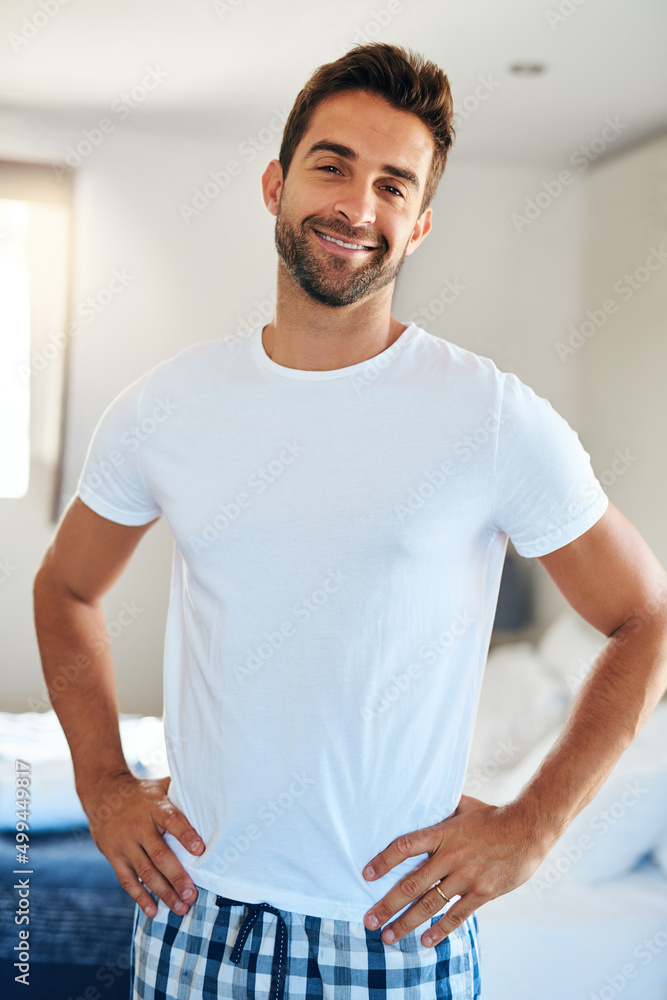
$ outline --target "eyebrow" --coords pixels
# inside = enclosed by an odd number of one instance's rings
[[[308,159],[314,154],[319,151],[329,151],[349,160],[358,160],[358,154],[351,147],[329,140],[322,140],[312,145],[304,156],[304,160]],[[389,164],[385,164],[381,167],[381,171],[397,178],[403,179],[409,184],[418,192],[420,188],[419,178],[412,170],[405,168]]]

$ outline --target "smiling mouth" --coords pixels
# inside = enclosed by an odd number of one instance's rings
[[[346,242],[341,239],[330,236],[315,229],[314,231],[322,238],[348,249],[357,250],[372,250],[377,247],[353,243]]]

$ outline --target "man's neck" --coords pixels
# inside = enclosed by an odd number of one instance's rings
[[[391,296],[379,295],[347,307],[330,307],[317,302],[305,294],[298,296],[281,294],[279,281],[274,319],[262,329],[262,343],[266,353],[276,364],[300,370],[333,370],[357,364],[376,356],[391,346],[408,326],[391,316]]]

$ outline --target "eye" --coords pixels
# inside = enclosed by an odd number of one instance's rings
[[[335,170],[339,173],[342,173],[335,165],[331,164],[328,164],[317,167],[316,170],[323,171]],[[404,197],[403,192],[391,185],[383,185],[384,188],[393,192],[397,195],[402,198]]]

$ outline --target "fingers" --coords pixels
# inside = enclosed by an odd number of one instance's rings
[[[415,917],[418,913],[420,920],[413,920],[413,927],[437,911],[443,903],[442,897],[433,890],[433,894],[426,892],[439,877],[426,861],[422,866],[406,876],[367,912],[363,920],[371,930],[382,926],[396,913],[412,901],[417,901],[405,912]],[[440,906],[436,905],[436,900],[440,900]]]
[[[124,857],[109,859],[122,887],[139,905],[150,916],[154,916],[157,910],[154,900],[145,889],[148,889],[158,897],[176,914],[180,916],[184,915],[197,897],[197,888],[163,840],[160,838],[145,849],[138,845],[138,850]]]
[[[176,913],[180,915],[184,914],[197,897],[197,888],[172,851],[161,836],[145,850],[154,870],[148,867],[145,874],[138,872],[142,882],[151,886],[159,897]],[[165,830],[171,834],[191,853],[198,855],[204,852],[205,846],[200,837],[184,815],[166,798],[165,803],[160,805],[159,826],[160,834]]]
[[[409,932],[429,918],[436,914],[446,904],[441,895],[434,888],[428,889],[434,880],[430,878],[420,889],[415,888],[414,894],[398,903],[392,902],[391,898],[395,890],[377,904],[374,905],[368,915],[367,926],[372,927],[382,927],[396,912],[404,907],[408,901],[413,900],[412,905],[405,909],[399,918],[388,927],[384,928],[382,936],[385,941],[390,943]],[[408,877],[408,884],[416,887],[417,883],[413,878]],[[376,925],[371,921],[374,915],[378,921]]]
[[[144,847],[145,859],[141,856],[142,868],[135,868],[141,881],[150,886],[157,895],[176,913],[180,915],[184,914],[197,897],[197,888],[174,853],[168,846],[162,837],[158,837],[155,841],[151,841]]]
[[[416,830],[398,837],[367,864],[363,871],[364,877],[370,880],[381,877],[387,872],[410,857],[426,853],[433,854],[438,848],[443,838],[442,822],[423,829]]]
[[[479,906],[479,900],[475,903],[475,898],[471,892],[463,896],[434,924],[428,929],[422,937],[422,943],[427,947],[436,945],[468,919]]]
[[[169,800],[165,798],[165,804],[161,805],[159,818],[161,826],[175,837],[187,850],[196,855],[202,854],[205,848],[201,839],[182,812],[175,807]]]
[[[135,901],[146,914],[150,917],[155,916],[157,909],[154,899],[143,887],[136,877],[136,873],[126,864],[114,864],[108,859],[112,865],[120,885]]]
[[[143,850],[139,860],[144,868],[134,868],[141,881],[148,886],[178,915],[183,915],[198,896],[196,886],[162,836],[165,831],[171,833],[191,854],[200,855],[205,851],[205,845],[186,817],[171,801],[166,794],[168,778],[162,781],[164,797],[154,804],[153,820],[157,837],[150,834],[138,844]]]
[[[462,896],[443,884],[442,891],[448,896],[450,903],[446,902],[433,886],[400,915],[397,920],[382,930],[382,938],[387,943],[392,943],[400,939],[430,918],[434,917],[445,906],[449,907],[439,921],[425,930],[422,936],[422,943],[426,946],[437,944],[469,917],[484,900],[471,891]]]
[[[162,834],[168,832],[193,855],[201,855],[205,850],[205,845],[186,817],[167,797],[168,779],[138,779],[131,774],[109,783],[103,798],[107,806],[104,812],[93,803],[87,810],[88,815],[98,820],[91,824],[91,833],[96,844],[112,865],[122,887],[150,917],[158,911],[151,891],[177,915],[184,915],[197,897],[197,888]]]

